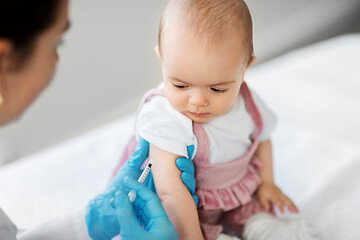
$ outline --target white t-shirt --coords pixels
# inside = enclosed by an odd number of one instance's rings
[[[152,144],[159,148],[177,155],[194,158],[198,144],[195,136],[193,132],[192,120],[174,109],[164,96],[154,96],[143,106],[138,115],[136,126],[136,135],[140,136]],[[209,139],[210,155],[209,164],[216,164],[228,162],[236,159],[244,155],[251,144],[250,136],[253,132],[253,121],[246,109],[243,97],[239,94],[238,98],[233,108],[227,113],[202,124],[206,132]],[[260,141],[264,141],[270,138],[270,136],[276,124],[276,117],[273,113],[255,93],[251,90],[254,101],[258,108],[263,120],[263,128],[260,137]],[[195,150],[193,156],[187,156],[187,146],[194,145]]]

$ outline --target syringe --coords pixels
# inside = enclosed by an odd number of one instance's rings
[[[150,171],[154,161],[153,159],[150,159],[147,165],[138,179],[138,182],[142,184],[145,180]],[[136,198],[136,192],[135,190],[131,190],[128,194],[128,199],[129,197],[130,202],[134,202]]]

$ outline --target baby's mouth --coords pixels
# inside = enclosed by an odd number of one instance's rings
[[[190,112],[190,114],[196,117],[201,118],[206,117],[210,114],[208,113],[202,113]]]

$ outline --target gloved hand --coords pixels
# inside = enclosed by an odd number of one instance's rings
[[[86,208],[85,219],[88,229],[89,235],[92,239],[99,240],[108,240],[115,236],[119,234],[119,225],[115,209],[110,205],[110,200],[114,197],[114,193],[120,188],[122,187],[122,179],[127,176],[137,179],[141,173],[140,168],[142,164],[148,156],[149,148],[149,143],[143,139],[141,137],[137,143],[137,144],[134,152],[112,180],[105,193],[99,195],[89,202]]]
[[[170,240],[177,239],[177,234],[175,229],[168,217],[162,206],[159,197],[145,186],[130,178],[124,179],[124,184],[127,188],[135,190],[137,197],[132,206],[126,193],[120,191],[115,194],[115,206],[120,227],[121,240],[145,239],[148,240]],[[140,211],[148,220],[146,225],[142,228],[133,212],[139,213]]]
[[[179,158],[176,160],[176,164],[180,171],[182,171],[181,178],[183,182],[193,197],[196,207],[198,204],[198,200],[197,196],[193,193],[195,193],[195,188],[196,184],[194,176],[195,172],[195,168],[193,162],[189,159],[187,158]],[[194,146],[192,145],[187,147],[187,152],[190,159],[194,151]]]
[[[139,179],[137,178],[141,175],[141,171],[140,168],[144,161],[148,158],[149,150],[149,143],[144,139],[140,137],[139,138],[139,139],[136,146],[134,151],[129,158],[120,169],[114,177],[109,185],[107,189],[107,191],[111,191],[115,188],[118,188],[122,186],[122,181],[125,177],[129,177],[135,179]]]
[[[123,187],[123,179],[127,176],[133,179],[138,179],[141,173],[140,167],[148,156],[149,148],[149,143],[145,140],[139,137],[134,153],[130,156],[128,160],[116,175],[105,192],[105,193],[99,195],[89,202],[86,208],[85,220],[87,225],[89,234],[92,239],[99,240],[108,240],[115,236],[119,233],[119,223],[115,209],[110,205],[110,201],[118,190]],[[194,193],[195,186],[194,171],[194,166],[191,160],[186,158],[177,159],[176,164],[183,173],[180,175],[182,180],[193,196],[195,202],[197,205],[198,200]],[[188,148],[188,156],[192,156],[194,149],[193,145]]]

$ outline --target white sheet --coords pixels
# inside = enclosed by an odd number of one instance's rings
[[[288,54],[253,68],[246,75],[247,81],[279,116],[279,123],[273,137],[275,179],[285,192],[289,194],[299,206],[303,217],[315,225],[323,239],[330,240],[346,239],[351,240],[360,239],[360,191],[360,173],[360,129],[357,125],[360,121],[360,34],[335,38]],[[126,141],[132,132],[134,115],[118,120],[58,146],[0,169],[0,204],[13,220],[21,228],[31,228],[50,218],[71,212],[84,206],[89,199],[103,189],[112,169],[116,164]]]

